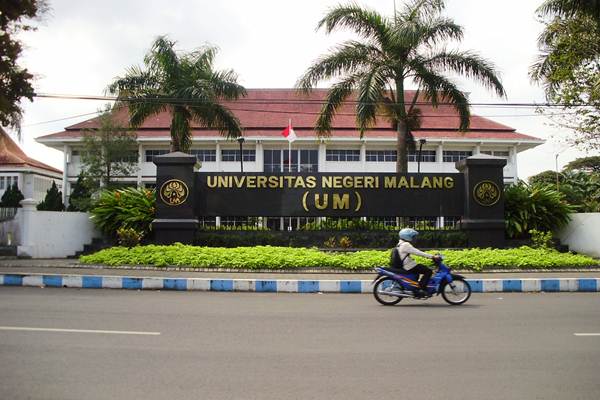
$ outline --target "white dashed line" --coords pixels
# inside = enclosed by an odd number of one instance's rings
[[[26,327],[20,327],[0,326],[0,330],[9,331],[29,331],[50,332],[73,333],[85,333],[108,334],[135,335],[160,335],[160,332],[150,332],[128,331],[101,330],[91,330],[69,329],[46,328]]]

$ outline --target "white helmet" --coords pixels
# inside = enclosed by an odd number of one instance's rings
[[[411,228],[404,228],[399,231],[399,238],[402,240],[411,242],[419,233],[419,232]]]

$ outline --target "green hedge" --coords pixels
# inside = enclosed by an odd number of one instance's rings
[[[262,246],[325,247],[324,243],[333,236],[338,243],[340,238],[347,237],[352,243],[352,248],[392,248],[398,241],[398,231],[323,231],[234,231],[198,231],[194,243],[199,246],[218,247]],[[417,239],[417,246],[425,248],[455,248],[466,247],[466,233],[458,231],[422,231]]]
[[[130,265],[145,265],[164,266],[171,265],[204,268],[211,267],[233,269],[301,269],[312,268],[362,270],[369,270],[376,266],[387,265],[389,258],[389,251],[362,251],[351,253],[326,253],[315,249],[265,246],[228,248],[217,248],[190,246],[178,244],[170,246],[160,246],[156,245],[140,246],[129,249],[122,247],[113,247],[94,254],[80,257],[80,261],[85,264]],[[599,261],[586,256],[567,253],[560,253],[554,250],[523,247],[505,250],[495,249],[443,250],[448,265],[456,269],[476,271],[499,268],[508,269],[546,269],[564,267],[587,267],[600,265]],[[427,263],[430,261],[421,259],[420,262]]]

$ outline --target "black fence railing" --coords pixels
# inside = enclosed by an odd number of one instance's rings
[[[237,216],[235,217],[204,217],[199,219],[201,230],[210,231],[393,231],[408,227],[423,231],[436,231],[459,230],[461,217],[457,216],[431,217],[369,217],[349,218],[327,217],[249,217]]]

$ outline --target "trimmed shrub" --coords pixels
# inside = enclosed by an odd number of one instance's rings
[[[64,205],[62,201],[62,192],[59,191],[54,181],[51,188],[47,190],[46,196],[42,202],[37,205],[37,210],[44,211],[64,211]]]
[[[154,218],[155,212],[155,191],[146,189],[128,188],[110,191],[108,190],[101,193],[99,199],[95,201],[90,211],[93,222],[107,235],[111,237],[116,237],[118,228],[131,228],[145,236],[151,229],[151,223]]]

